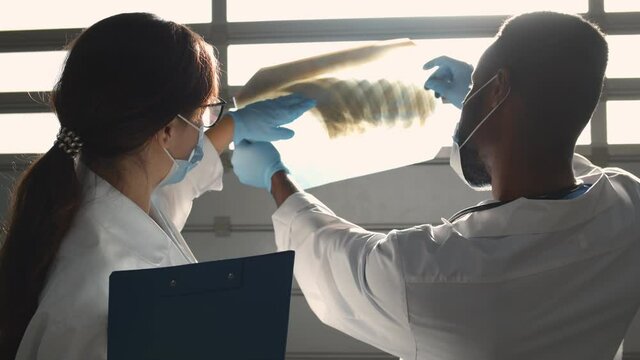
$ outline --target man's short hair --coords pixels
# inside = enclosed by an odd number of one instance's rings
[[[570,123],[581,125],[579,130],[575,125],[571,132],[578,131],[576,137],[589,120],[598,102],[608,59],[608,46],[603,34],[597,26],[578,16],[551,12],[533,12],[512,17],[503,24],[490,50],[499,67],[505,67],[510,70],[512,91],[518,91],[524,98],[530,113],[538,118],[553,121],[562,119],[570,131]]]

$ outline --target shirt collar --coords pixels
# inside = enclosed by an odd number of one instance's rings
[[[453,229],[465,237],[490,237],[553,232],[569,228],[589,219],[613,205],[616,197],[616,192],[608,177],[601,170],[597,172],[580,178],[584,183],[593,184],[583,195],[577,198],[568,200],[549,200],[520,198],[496,208],[472,213],[453,223]]]

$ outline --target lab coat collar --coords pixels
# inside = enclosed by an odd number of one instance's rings
[[[536,200],[521,198],[492,209],[472,213],[453,223],[452,228],[465,237],[492,237],[553,232],[569,228],[585,221],[608,208],[615,202],[616,192],[609,179],[601,169],[593,174],[578,178],[585,183],[593,185],[585,193],[575,199],[567,200]]]
[[[91,211],[100,218],[104,229],[118,236],[111,236],[109,241],[122,241],[126,239],[122,245],[151,264],[160,265],[166,260],[172,242],[167,232],[152,217],[160,212],[152,204],[150,214],[145,213],[140,207],[101,177],[96,174],[79,160],[76,164],[76,172],[83,189],[83,203],[80,211]]]

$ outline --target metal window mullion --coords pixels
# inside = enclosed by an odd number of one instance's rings
[[[595,15],[604,14],[604,0],[588,0],[588,14],[591,15]]]
[[[419,38],[449,38],[493,36],[506,16],[487,16],[436,18],[370,19],[354,19],[287,21],[228,23],[225,16],[219,14],[226,9],[226,0],[212,0],[213,7],[218,14],[211,23],[187,25],[220,45],[250,43],[327,41],[352,40],[378,40],[388,38],[408,37]],[[0,52],[20,52],[61,50],[84,29],[72,28],[74,29],[63,29],[0,31]]]
[[[607,101],[615,100],[613,101],[626,100],[640,100],[640,79],[626,78],[622,78],[618,79],[606,79],[604,92],[602,96],[606,96]]]
[[[588,0],[588,12],[584,15],[587,19],[596,24],[603,30],[606,26],[606,22],[604,8],[604,4],[603,0]]]
[[[507,16],[470,16],[466,17],[401,18],[363,19],[296,20],[289,21],[233,22],[228,24],[230,44],[309,42],[326,41],[377,40],[408,37],[415,38],[454,38],[487,37],[493,37]]]
[[[72,28],[72,29],[29,30],[9,31],[0,31],[0,52],[19,52],[42,51],[54,51],[63,50],[67,44],[81,33],[83,29]]]
[[[345,19],[248,22],[236,22],[228,23],[225,16],[220,15],[220,10],[212,23],[202,24],[188,24],[194,29],[207,33],[215,38],[224,35],[228,41],[217,42],[221,45],[226,44],[260,43],[275,42],[279,43],[321,41],[376,40],[406,37],[418,39],[447,38],[493,37],[507,16],[426,17],[420,18]],[[40,30],[0,31],[0,52],[12,52],[60,50],[83,29],[50,29]],[[602,14],[593,10],[586,15],[600,25],[607,34],[640,34],[640,12]],[[226,2],[222,0],[212,0],[215,9],[226,9]]]
[[[0,114],[15,113],[37,113],[50,112],[51,110],[48,103],[49,99],[49,92],[18,92],[0,93]]]
[[[604,85],[601,97],[591,118],[591,126],[590,130],[591,134],[591,143],[590,148],[591,160],[596,164],[605,167],[609,160],[609,154],[607,145],[606,124],[606,107],[607,87]],[[595,23],[603,29],[606,27],[606,21],[604,9],[604,0],[588,0],[588,11],[585,17]]]
[[[227,15],[227,0],[212,0],[212,21],[209,27],[209,37],[206,39],[217,49],[217,54],[219,73],[220,97],[227,100],[230,99],[230,94],[228,90],[228,49],[229,41]]]

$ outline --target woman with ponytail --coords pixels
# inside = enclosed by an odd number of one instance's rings
[[[218,98],[217,64],[211,47],[201,37],[184,26],[143,13],[114,15],[89,27],[71,44],[62,74],[52,93],[52,106],[62,127],[52,147],[25,171],[14,192],[4,243],[0,251],[0,359],[106,359],[107,330],[108,278],[112,271],[184,264],[196,261],[180,233],[190,211],[193,199],[210,190],[221,190],[223,167],[218,155],[233,141],[271,141],[292,136],[291,132],[278,126],[295,119],[312,106],[313,102],[295,95],[260,102],[221,117],[224,102]]]

